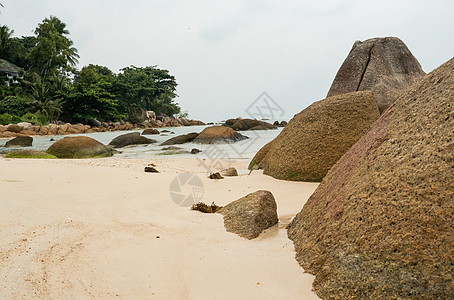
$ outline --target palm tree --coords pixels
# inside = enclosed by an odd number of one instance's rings
[[[73,46],[73,41],[67,37],[65,36],[70,34],[69,30],[66,29],[66,24],[56,17],[54,16],[50,16],[49,20],[48,18],[49,23],[53,26],[59,35],[64,36],[67,41],[67,49],[65,49],[64,55],[66,58],[69,64],[73,67],[77,65],[79,56],[78,54],[78,50],[74,47]]]
[[[11,30],[8,26],[4,25],[2,26],[0,26],[0,56],[4,56],[7,50],[7,49],[10,45],[10,43],[11,37],[14,32],[14,30]]]
[[[49,123],[53,121],[58,119],[62,111],[62,107],[64,102],[59,91],[64,88],[64,80],[59,78],[56,75],[52,76],[52,80],[48,81],[36,73],[34,73],[32,78],[34,82],[24,81],[24,83],[30,86],[31,90],[30,96],[32,100],[31,106],[38,112],[42,114],[47,118]]]

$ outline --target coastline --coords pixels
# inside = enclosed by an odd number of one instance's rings
[[[220,180],[206,179],[206,171],[196,158],[135,159],[115,158],[76,160],[48,160],[6,159],[0,157],[0,189],[2,193],[0,197],[0,276],[6,279],[0,285],[0,296],[6,298],[57,298],[63,296],[104,298],[108,297],[131,298],[205,298],[228,299],[242,297],[249,299],[271,299],[290,298],[319,299],[311,292],[313,276],[305,274],[294,258],[293,244],[287,237],[285,226],[301,208],[318,185],[314,183],[280,181],[265,175],[260,171]],[[177,175],[187,172],[194,174],[202,180],[204,189],[202,202],[225,205],[259,189],[270,190],[276,199],[280,222],[253,240],[247,240],[225,231],[221,214],[207,215],[176,205],[170,197],[169,188],[171,182]],[[247,168],[247,160],[228,160],[228,164],[242,171]],[[143,168],[149,163],[155,163],[160,174],[144,173]]]

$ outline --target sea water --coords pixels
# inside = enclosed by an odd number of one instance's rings
[[[160,146],[161,143],[171,138],[176,136],[193,132],[199,133],[208,126],[189,126],[185,127],[173,127],[157,128],[162,134],[146,135],[146,137],[157,141],[157,143],[146,145],[137,145],[118,148],[121,153],[115,154],[115,158],[141,159],[156,158],[173,158],[196,157],[202,159],[242,159],[249,160],[267,143],[276,137],[282,130],[282,128],[271,130],[241,131],[241,134],[249,138],[245,140],[228,144],[211,144],[207,145],[203,144],[189,143],[174,146],[180,147],[184,150],[190,151],[194,148],[201,150],[199,154],[192,154],[186,153],[182,154],[162,155],[166,153],[162,148],[169,146]],[[65,137],[61,135],[52,136],[33,136],[33,143],[32,147],[20,148],[4,148],[5,144],[9,139],[0,139],[0,153],[6,153],[13,150],[20,149],[32,149],[41,151],[45,151],[49,148],[51,144]],[[110,143],[115,137],[132,132],[142,132],[142,129],[128,131],[116,131],[69,135],[70,136],[87,136],[93,138],[106,145]],[[161,132],[167,130],[171,132]]]

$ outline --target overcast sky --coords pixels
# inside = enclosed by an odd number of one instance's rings
[[[66,23],[72,40],[80,55],[79,68],[91,63],[106,66],[118,74],[119,69],[129,65],[142,66],[156,65],[167,70],[177,78],[179,96],[177,100],[183,109],[188,111],[191,118],[211,121],[240,116],[247,117],[247,109],[265,90],[285,112],[284,119],[288,119],[312,103],[325,97],[336,73],[355,41],[375,37],[396,36],[402,39],[419,61],[427,73],[454,56],[454,41],[452,37],[454,26],[454,0],[325,0],[321,1],[291,0],[284,1],[270,0],[229,1],[199,0],[188,1],[176,0],[132,0],[128,1],[106,0],[0,0],[4,7],[0,15],[0,25],[7,25],[15,31],[14,36],[30,35],[39,22],[53,14]]]

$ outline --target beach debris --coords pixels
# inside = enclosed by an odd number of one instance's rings
[[[227,231],[235,233],[242,237],[249,239],[253,239],[257,237],[266,229],[278,223],[277,206],[275,199],[271,192],[264,190],[259,190],[231,203],[227,205],[218,212],[224,216],[224,225]]]
[[[146,166],[144,170],[146,172],[155,173],[159,173],[159,172],[155,167],[148,165],[150,166]]]
[[[210,179],[223,179],[224,177],[223,178],[219,172],[215,172],[217,173],[209,173],[211,174],[207,177]]]
[[[190,210],[194,210],[199,211],[203,213],[215,213],[219,211],[222,207],[217,205],[213,202],[212,201],[211,205],[208,205],[203,202],[198,202],[198,203],[193,205]]]
[[[195,148],[193,148],[190,153],[193,154],[198,154],[198,153],[202,152],[202,150]]]
[[[227,169],[221,171],[220,174],[223,176],[231,177],[232,176],[238,176],[238,172],[237,171],[234,167],[231,167]]]

